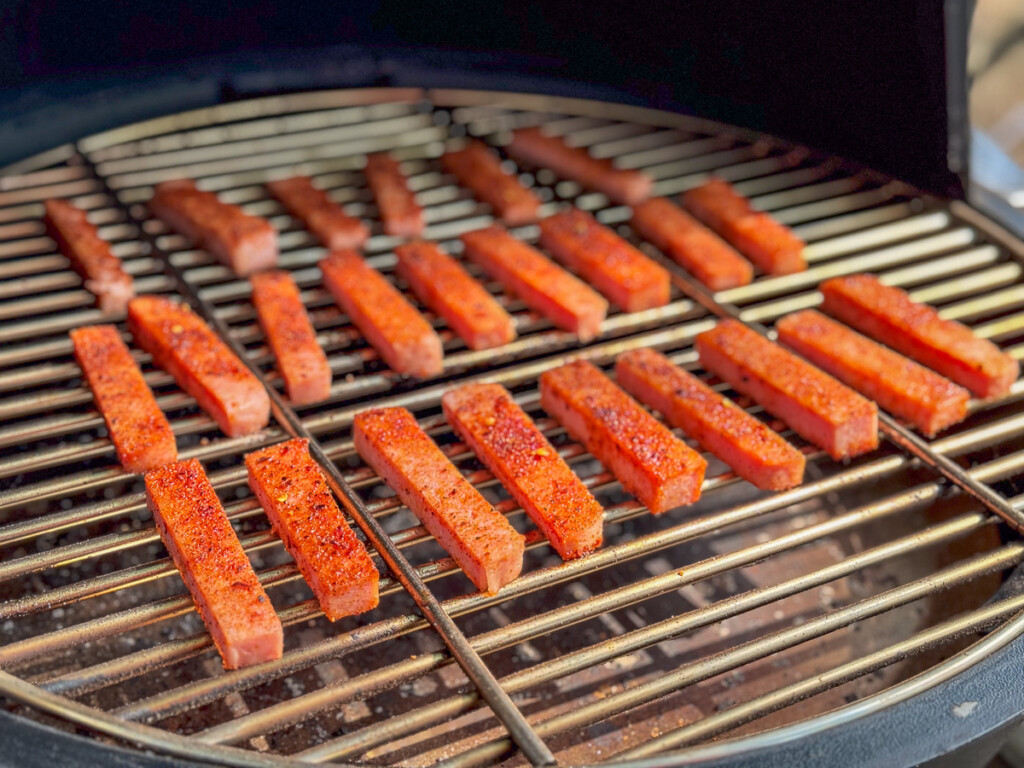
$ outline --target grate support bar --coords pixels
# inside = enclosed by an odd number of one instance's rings
[[[889,414],[879,411],[879,427],[888,440],[943,475],[947,479],[999,517],[1018,534],[1024,534],[1024,514],[985,484],[976,480],[970,473],[947,456],[935,451],[922,439],[905,427],[899,424]]]

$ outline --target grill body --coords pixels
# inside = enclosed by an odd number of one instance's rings
[[[359,759],[355,734],[372,726],[385,729],[383,761],[438,757],[438,745],[398,742],[435,722],[450,696],[470,696],[459,676],[403,705],[402,688],[384,713],[358,710],[364,696],[341,693],[360,669],[329,664],[365,649],[383,695],[412,684],[447,658],[439,641],[416,622],[414,607],[393,579],[380,616],[335,627],[317,626],[315,612],[259,510],[241,493],[237,459],[261,440],[281,439],[287,418],[255,442],[219,438],[207,419],[159,372],[146,367],[148,378],[173,418],[185,455],[198,455],[209,466],[302,654],[297,635],[308,630],[312,650],[261,680],[218,679],[217,668],[193,668],[187,661],[211,657],[174,574],[161,559],[132,480],[112,468],[110,448],[76,378],[63,332],[100,318],[32,222],[45,195],[76,196],[118,244],[142,291],[196,293],[273,386],[279,385],[241,282],[147,216],[148,187],[166,178],[189,175],[282,229],[283,265],[293,271],[327,348],[337,379],[330,404],[292,415],[318,439],[350,488],[403,551],[494,672],[535,678],[535,696],[521,695],[514,702],[534,717],[569,678],[594,715],[633,686],[688,667],[698,688],[700,667],[744,644],[725,635],[684,642],[699,629],[743,633],[754,667],[723,660],[722,676],[703,688],[703,719],[720,714],[722,732],[745,737],[672,755],[675,764],[788,760],[799,753],[853,756],[853,744],[889,763],[898,749],[909,765],[959,746],[961,738],[937,741],[941,714],[981,698],[956,701],[961,691],[989,690],[988,706],[956,710],[966,742],[1010,722],[1024,709],[1019,685],[991,685],[1020,653],[1019,597],[998,575],[1009,574],[1021,554],[1016,539],[994,525],[1001,504],[1012,512],[1020,500],[1019,386],[1003,403],[977,405],[970,422],[929,443],[910,443],[896,424],[882,452],[844,467],[815,455],[804,489],[780,496],[756,496],[721,469],[711,472],[704,502],[665,519],[646,516],[548,420],[543,424],[609,507],[609,543],[601,555],[561,567],[535,536],[523,584],[497,602],[468,597],[461,577],[355,459],[346,438],[351,415],[370,402],[400,402],[414,409],[474,480],[491,493],[495,485],[449,436],[437,412],[437,398],[451,382],[489,376],[508,385],[535,416],[537,374],[571,354],[608,365],[619,350],[655,345],[692,368],[692,337],[724,314],[770,325],[781,313],[817,303],[814,287],[826,275],[877,271],[1019,354],[1024,320],[1016,311],[1021,293],[1021,246],[963,205],[951,205],[850,162],[744,130],[669,114],[592,102],[452,90],[337,90],[230,104],[92,136],[9,169],[0,208],[9,224],[4,266],[4,619],[11,621],[12,638],[2,650],[4,693],[28,706],[20,715],[45,720],[41,712],[179,756],[259,764],[266,753]],[[523,339],[497,355],[470,353],[448,336],[445,380],[417,385],[390,377],[319,288],[315,264],[322,251],[266,197],[260,184],[269,178],[297,171],[314,174],[336,197],[372,220],[373,211],[358,180],[359,157],[368,150],[393,149],[403,157],[428,208],[431,238],[453,247],[458,233],[490,222],[488,211],[438,172],[437,155],[466,132],[500,144],[507,129],[541,123],[597,153],[651,171],[659,194],[678,194],[715,171],[810,241],[811,272],[708,296],[676,269],[673,301],[667,308],[635,315],[614,314],[598,342],[582,348],[505,298],[517,316]],[[695,720],[685,698],[639,699],[611,731],[622,735],[611,754],[649,746]],[[802,691],[790,687],[810,678],[771,672],[773,641],[781,651],[813,639],[818,629],[846,632],[847,654],[817,671],[838,677]],[[623,226],[629,212],[543,173],[526,170],[550,210],[563,200],[596,212],[604,223]],[[605,755],[572,749],[580,742],[604,743],[585,721],[547,737],[572,762],[595,762]],[[752,589],[779,589],[762,607],[781,612],[748,624],[729,621],[760,605]],[[370,262],[390,274],[392,241],[375,231]],[[259,713],[279,703],[281,717],[315,725],[278,729]],[[481,744],[461,746],[450,757],[465,756],[501,735],[501,724],[480,729]],[[727,674],[751,668],[772,679],[762,691]],[[530,668],[577,653],[565,672],[548,677]],[[616,638],[651,631],[650,641],[613,653]],[[344,720],[334,733],[320,713],[340,711]],[[578,641],[557,634],[559,627],[581,622]],[[736,713],[749,696],[758,716],[750,721]],[[248,750],[207,749],[207,743],[248,743]],[[780,710],[813,695],[815,709]],[[119,643],[115,653],[98,646],[103,637]],[[22,719],[10,734],[40,726]],[[869,734],[900,734],[890,745]],[[123,720],[88,713],[115,710]]]

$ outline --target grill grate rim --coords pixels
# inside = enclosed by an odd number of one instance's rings
[[[700,182],[717,163],[728,163],[721,174],[736,180],[739,189],[808,236],[813,275],[858,264],[878,263],[892,281],[930,295],[951,315],[972,319],[978,295],[997,298],[995,318],[980,323],[981,332],[1006,343],[1014,356],[1024,357],[1023,319],[1004,316],[1014,303],[1020,270],[1016,255],[997,245],[971,221],[897,183],[882,180],[842,162],[731,129],[724,130],[703,122],[639,111],[634,122],[622,123],[588,114],[558,118],[553,123],[577,141],[598,142],[598,152],[635,162],[654,161],[657,194],[675,193]],[[145,186],[156,176],[131,170],[129,145],[94,137],[80,142],[64,186],[51,184],[61,173],[53,169],[27,171],[25,189],[0,193],[0,221],[11,205],[18,211],[12,221],[27,220],[39,214],[34,200],[45,194],[82,194],[97,216],[115,219],[108,230],[122,243],[138,238],[150,246],[128,256],[127,265],[157,291],[169,291],[177,274],[203,300],[227,337],[245,348],[259,375],[276,392],[279,385],[251,315],[237,310],[246,293],[223,269],[145,219],[138,202],[148,196]],[[620,315],[612,322],[613,332],[591,346],[576,350],[563,335],[521,314],[531,342],[540,340],[540,351],[502,362],[495,372],[478,372],[479,356],[458,353],[458,343],[445,343],[456,364],[446,371],[444,382],[406,388],[382,399],[415,407],[422,423],[436,411],[436,398],[449,383],[481,377],[496,378],[516,388],[520,399],[532,397],[522,386],[557,358],[578,353],[606,365],[618,350],[647,343],[668,350],[679,361],[693,363],[687,342],[709,322],[708,314],[738,316],[746,322],[769,322],[801,301],[810,307],[817,280],[759,280],[750,288],[710,295],[675,269],[676,291],[667,329],[657,326],[667,318],[654,316],[642,323]],[[89,404],[89,394],[74,390],[74,365],[52,361],[68,357],[67,347],[32,340],[0,356],[16,368],[0,377],[0,392],[16,393],[0,399],[0,414],[14,415],[39,392],[52,394],[51,406],[80,407]],[[310,268],[321,252],[271,204],[261,199],[256,180],[270,178],[294,150],[284,149],[282,155],[260,156],[249,164],[271,162],[270,170],[230,165],[210,173],[202,183],[285,227],[286,267],[299,270],[304,286],[314,286],[316,272]],[[413,131],[402,152],[409,166],[422,172],[412,177],[418,188],[444,211],[426,233],[451,248],[458,232],[490,222],[485,208],[472,202],[464,191],[445,198],[446,181],[429,167],[441,151],[436,136],[448,136],[449,124],[431,125],[427,134]],[[343,476],[336,462],[346,454],[339,442],[322,442],[345,432],[353,412],[395,385],[393,377],[372,373],[338,385],[325,414],[317,416],[309,409],[291,413],[283,402],[276,403],[289,427],[311,433],[317,446],[326,446],[325,464],[346,483],[353,473]],[[5,339],[33,339],[42,334],[59,335],[68,327],[100,319],[98,313],[89,311],[90,296],[53,277],[28,285],[44,291],[26,304],[0,304],[14,318],[23,317],[28,309],[53,318],[38,323],[22,322],[22,328],[0,332]],[[540,109],[516,114],[501,106],[458,106],[460,99],[472,102],[476,95],[436,93],[435,101],[449,106],[427,113],[419,100],[411,102],[416,115],[443,114],[472,132],[499,138],[512,125],[539,123],[551,116]],[[94,433],[99,422],[88,410],[64,420],[15,421],[1,433],[14,446],[19,436],[36,440]],[[1016,423],[1013,413],[992,427],[968,428],[916,448],[927,457],[977,450],[973,436],[978,430],[994,443],[1009,438]],[[549,207],[568,198],[593,211],[608,225],[621,225],[628,211],[563,182],[550,185]],[[162,401],[184,412],[173,421],[177,434],[208,438],[213,426],[179,393],[169,390]],[[343,339],[331,349],[332,361],[341,360],[336,373],[351,373],[374,361],[372,353]],[[47,468],[79,465],[83,459],[112,461],[112,450],[95,436],[63,459],[55,454]],[[43,261],[31,251],[38,245],[29,239],[21,252],[0,253],[1,278],[17,275],[25,258],[58,270],[57,261]],[[868,478],[881,467],[893,472],[910,464],[904,445],[903,450],[840,472],[840,477],[857,476],[866,468]],[[58,532],[41,518],[36,525],[0,527],[0,540],[13,544]],[[215,439],[208,447],[196,442],[186,450],[206,458],[233,457],[256,446]],[[329,178],[335,192],[353,179],[351,161],[323,161],[318,177]],[[35,491],[53,484],[44,480],[0,491],[0,509],[25,503]],[[989,489],[980,479],[957,477],[967,491],[985,495],[991,505],[1016,511],[1018,505]],[[372,263],[391,273],[387,251],[396,241],[376,233],[367,248]],[[99,502],[88,521],[136,515],[139,503],[119,509],[115,503]],[[19,460],[0,460],[0,480],[18,479],[37,458],[31,454]],[[345,328],[346,319],[327,310],[317,325],[322,340]],[[999,604],[999,611],[969,615],[949,631],[1011,615],[1011,607]],[[435,560],[419,566],[424,575],[433,579],[452,570],[450,563]],[[728,476],[712,478],[707,489],[711,497],[736,485]],[[936,284],[922,270],[945,258],[944,282]],[[470,598],[454,600],[450,610],[455,615],[481,607]],[[372,215],[362,189],[352,192],[353,210]],[[152,533],[128,532],[120,542],[152,543]],[[217,148],[216,128],[194,128],[209,141],[207,155]],[[241,517],[258,517],[260,512],[242,501],[231,508]],[[169,387],[170,378],[150,369],[146,376],[157,388]],[[312,607],[306,603],[289,609],[295,623],[306,619]],[[1018,471],[1019,465],[1003,462],[987,482]],[[658,116],[670,126],[661,132],[638,128],[645,118],[656,125]],[[324,295],[312,290],[303,293],[308,306],[324,306]],[[72,510],[59,524],[64,531],[83,523]],[[161,274],[160,256],[165,247],[170,254],[171,274]],[[534,97],[492,97],[488,99],[536,105]],[[109,488],[109,482],[132,482],[115,473],[93,482]],[[956,289],[967,274],[982,294]],[[621,520],[635,519],[642,509],[620,506]],[[939,465],[940,474],[956,477],[960,465]],[[258,532],[246,535],[254,547],[271,538]],[[349,501],[363,505],[366,486],[360,485]],[[406,528],[391,534],[416,542],[416,532]],[[105,163],[129,172],[91,173]],[[62,690],[59,676],[50,684],[41,679],[42,689]],[[219,489],[230,488],[231,470],[224,469]],[[83,485],[64,485],[58,495],[82,491]],[[819,482],[832,490],[844,488],[849,478],[832,487],[827,476]],[[525,227],[515,233],[533,241],[537,232]],[[1012,407],[1024,389],[1018,386],[1005,407]],[[313,123],[318,112],[293,112],[299,123],[307,113]],[[279,429],[267,435],[264,443],[280,439],[284,434]],[[903,427],[893,424],[889,433],[905,438]],[[575,102],[552,100],[569,113]],[[25,386],[34,387],[29,398],[16,394]],[[233,130],[244,131],[247,124],[240,117]],[[159,146],[159,136],[139,140]],[[98,478],[93,469],[82,473],[82,478]],[[665,134],[682,138],[677,144],[665,140]],[[285,578],[296,578],[285,569],[275,571]],[[876,261],[856,261],[862,253]],[[219,114],[235,114],[227,105]],[[299,164],[316,163],[316,159],[305,158]],[[348,747],[337,754],[348,758]],[[388,105],[397,115],[399,104]],[[655,739],[651,745],[670,745]],[[682,156],[666,160],[674,151]],[[95,167],[86,159],[92,153]]]

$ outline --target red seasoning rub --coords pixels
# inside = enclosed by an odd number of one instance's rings
[[[433,242],[415,241],[395,247],[395,252],[398,258],[397,274],[408,283],[418,298],[432,310],[445,319],[454,332],[464,339],[469,347],[476,350],[492,348],[506,344],[515,339],[517,334],[514,320],[484,287],[469,275],[457,261],[446,254]]]
[[[594,286],[605,296],[628,313],[667,305],[670,294],[670,275],[666,270],[607,227],[601,224],[589,213],[573,208],[540,220],[540,245]]]
[[[411,303],[389,282],[380,273],[368,266],[361,256],[353,251],[336,251],[318,263],[324,278],[324,283],[336,301],[368,341],[395,372],[421,378],[426,378],[442,373],[443,343],[429,323]]]
[[[353,436],[356,450],[420,520],[426,528],[453,557],[466,574],[481,591],[493,594],[520,574],[525,546],[524,538],[483,497],[465,478],[418,425],[410,412],[403,408],[378,408],[359,413],[354,417]]]
[[[327,618],[332,621],[371,610],[378,605],[378,573],[366,548],[350,527],[331,493],[321,469],[309,453],[307,439],[292,439],[245,456],[249,485],[318,601]]]
[[[318,342],[315,331],[300,297],[299,290],[289,272],[275,271],[252,275],[252,299],[269,345],[275,356],[278,369],[284,379],[289,399],[296,405],[305,405],[328,399],[333,376],[325,354]]]
[[[167,419],[160,409],[139,368],[114,325],[81,327],[70,332],[75,356],[92,391],[97,408],[103,416],[120,462],[126,471],[138,474],[177,460],[175,437]]]
[[[966,418],[970,393],[936,373],[832,320],[816,311],[808,309],[783,317],[775,326],[781,343],[789,347],[819,367],[873,400],[890,412],[911,422],[929,437]]]
[[[297,176],[291,178],[268,182],[266,186],[288,211],[291,215],[300,220],[318,239],[327,249],[361,248],[369,238],[369,228],[359,220],[345,213],[341,206],[331,200],[326,192],[314,186],[310,177]]]
[[[220,201],[214,193],[199,190],[192,180],[176,180],[158,184],[149,203],[150,210],[172,228],[207,250],[239,276],[274,267],[278,258],[277,232],[265,219],[247,214],[240,207]]]
[[[445,153],[442,158],[442,165],[446,171],[456,176],[459,184],[472,190],[476,197],[490,205],[506,225],[517,226],[535,221],[541,203],[538,197],[521,183],[517,177],[503,170],[499,158],[484,144],[477,140],[470,140],[463,149]]]
[[[581,341],[588,341],[597,336],[608,309],[608,302],[580,280],[558,266],[531,246],[517,240],[501,227],[493,226],[488,228],[465,233],[461,237],[468,258],[475,262],[533,309],[551,319],[556,326],[577,335]]]
[[[804,242],[767,213],[757,211],[751,207],[748,200],[737,193],[727,181],[713,178],[702,185],[683,194],[683,202],[692,213],[736,248],[764,272],[771,275],[783,275],[807,270],[807,265],[803,255]]]
[[[763,490],[783,490],[800,485],[804,476],[805,458],[801,452],[759,420],[713,390],[698,378],[672,363],[662,354],[652,349],[642,348],[622,354],[617,358],[616,377],[619,384],[640,401],[662,413],[671,424],[680,428],[729,466],[741,477]]]
[[[716,327],[697,336],[696,347],[703,365],[730,384],[738,391],[752,398],[802,436],[825,450],[835,459],[853,457],[878,447],[877,406],[823,372],[735,320],[727,319],[719,322]]]
[[[65,200],[51,199],[44,202],[46,230],[55,241],[61,253],[70,261],[73,268],[83,279],[85,288],[96,296],[99,309],[105,313],[124,313],[128,302],[135,294],[132,278],[124,271],[120,260],[112,252],[109,244],[99,236],[97,228],[88,222],[86,213]]]
[[[281,657],[283,648],[282,625],[254,571],[199,461],[192,459],[149,471],[145,478],[148,505],[160,535],[183,579],[227,669],[235,669]]]
[[[230,438],[252,434],[264,428],[269,423],[270,409],[269,396],[260,382],[205,322],[186,306],[158,296],[141,296],[129,303],[128,325],[137,344],[152,355],[155,363],[173,376],[180,387],[190,394]]]
[[[603,509],[533,422],[500,384],[469,384],[448,392],[441,398],[445,416],[457,435],[467,444],[523,508],[564,559],[572,559],[597,549],[602,543]]]
[[[602,463],[615,474],[626,490],[634,495],[655,515],[699,499],[706,466],[704,458],[679,439],[591,363],[579,360],[545,372],[540,378],[541,406],[553,416]]]
[[[748,284],[753,280],[753,266],[729,245],[678,206],[666,198],[653,198],[634,206],[630,225],[639,234],[687,270],[699,281],[714,292]]]
[[[1019,363],[990,341],[976,337],[970,329],[959,322],[942,319],[933,307],[915,302],[901,289],[884,285],[874,276],[861,274],[828,280],[821,284],[825,311],[853,327],[936,371],[968,389],[976,396],[985,398],[1006,395],[1019,374]]]
[[[382,220],[385,233],[389,235],[409,238],[421,236],[424,228],[424,218],[422,209],[416,201],[414,194],[408,187],[406,178],[401,171],[398,162],[385,153],[368,155],[364,173],[371,188]]]
[[[641,171],[617,169],[610,160],[593,158],[584,148],[571,147],[560,137],[545,136],[538,127],[516,130],[507,151],[513,158],[535,166],[549,168],[561,177],[575,180],[585,188],[602,192],[615,202],[631,205],[641,202],[650,195],[653,180]]]

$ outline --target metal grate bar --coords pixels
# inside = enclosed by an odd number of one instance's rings
[[[9,524],[0,529],[0,544],[13,543],[35,535],[64,529],[70,526],[99,520],[116,513],[109,503],[101,503],[95,511],[85,508],[48,516],[44,519],[23,521]],[[0,494],[0,509],[16,508],[34,499],[46,498],[84,490],[99,485],[113,477],[127,476],[120,468],[112,468],[102,478],[94,471],[55,482],[51,480]],[[682,338],[690,338],[711,325],[707,320],[669,329],[652,332],[642,337],[600,344],[587,350],[586,354],[594,359],[608,359],[622,351],[644,344],[654,346],[672,342]],[[551,363],[550,358],[545,362],[468,377],[466,381],[485,379],[512,385],[535,378]],[[306,427],[315,435],[351,424],[351,417],[365,406],[359,405],[339,411],[327,411],[324,416],[307,418]],[[221,454],[251,448],[281,438],[271,430],[258,437],[222,440],[195,455]],[[437,399],[450,385],[442,383],[380,401],[392,405],[401,405],[414,408]],[[141,508],[143,500],[141,495],[122,498],[118,504]],[[380,383],[371,391],[391,387],[395,376],[376,377]],[[72,452],[72,456],[77,459],[82,448],[76,447],[59,449]],[[218,477],[212,479],[216,487],[227,479]],[[368,394],[364,379],[364,386],[359,389],[360,394]],[[4,463],[0,461],[0,476],[4,473]]]
[[[140,530],[97,537],[10,560],[0,565],[0,582],[20,578],[44,569],[68,564],[87,558],[107,555],[159,541],[155,528],[150,527]],[[164,575],[178,573],[165,559],[164,566],[154,570],[154,563],[76,582],[33,597],[14,599],[0,605],[0,619],[46,608],[50,608],[107,592],[115,585],[119,588],[138,585]],[[224,507],[230,520],[240,520],[260,514],[261,508],[251,499]],[[367,505],[374,517],[383,517],[402,509],[395,496]],[[416,526],[391,534],[392,539],[401,546],[418,542],[423,536],[423,526]],[[364,469],[345,474],[347,482],[354,488],[379,480]],[[583,484],[596,489],[614,484],[612,476],[606,472],[586,477]],[[469,477],[479,489],[495,485],[496,481],[488,471],[476,471]],[[558,451],[568,461],[585,460],[590,457],[577,445]],[[495,506],[509,517],[523,515],[523,509],[509,502],[503,502]],[[455,463],[471,455],[463,445],[455,444],[456,453],[445,451]],[[712,490],[732,481],[732,476],[727,474],[709,480],[705,487]],[[138,578],[130,574],[140,570],[144,575]]]
[[[73,526],[107,519],[130,510],[138,510],[144,508],[144,496],[140,493],[124,495],[119,499],[98,502],[75,509],[6,524],[0,531],[0,545],[17,543],[42,534],[61,531]],[[31,491],[17,489],[3,494],[0,509],[21,509],[30,502],[61,496],[103,486],[111,481],[132,477],[119,468],[81,473],[52,483],[50,487],[33,487]],[[209,460],[251,450],[284,437],[284,432],[275,428],[270,428],[255,436],[228,439],[180,452],[182,457]]]
[[[5,645],[0,651],[0,666],[9,667],[17,663],[123,632],[144,627],[155,622],[182,615],[193,610],[193,603],[188,595],[179,595],[77,624],[66,630],[36,636],[26,640]],[[257,574],[264,587],[269,588],[301,577],[294,566],[284,566],[262,571]]]
[[[1024,533],[1024,514],[985,484],[977,482],[972,478],[971,473],[947,457],[932,451],[927,443],[887,414],[881,411],[878,415],[880,429],[888,440],[899,446],[939,472],[957,486],[1000,518],[1018,533]]]

